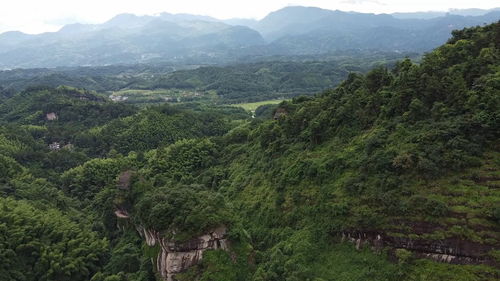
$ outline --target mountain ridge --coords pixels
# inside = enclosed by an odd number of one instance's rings
[[[374,14],[329,10],[313,7],[291,6],[273,12],[259,21],[240,19],[220,20],[210,17],[197,15],[164,13],[154,16],[139,16],[131,14],[120,14],[101,24],[73,24],[62,27],[59,31],[32,35],[16,32],[8,32],[0,34],[0,69],[72,66],[92,66],[159,62],[169,62],[199,64],[208,63],[237,62],[246,57],[266,57],[276,55],[314,55],[348,49],[426,52],[446,42],[452,30],[479,25],[500,20],[500,10],[493,9],[488,13],[478,16],[449,15],[427,19],[410,18],[402,19],[389,14]]]

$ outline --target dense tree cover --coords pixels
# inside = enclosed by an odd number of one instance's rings
[[[102,189],[107,186],[112,185],[115,183],[116,176],[123,170],[132,166],[132,161],[128,158],[120,157],[116,158],[100,159],[96,158],[84,163],[83,165],[65,171],[61,176],[61,180],[63,188],[67,193],[81,200],[92,197]]]
[[[15,159],[22,165],[27,167],[34,176],[47,178],[58,179],[57,175],[70,168],[80,165],[89,159],[81,147],[74,146],[78,136],[94,127],[102,125],[110,121],[134,114],[138,110],[132,106],[112,103],[90,92],[66,87],[60,87],[56,89],[46,88],[33,88],[17,94],[4,100],[0,106],[0,152]],[[50,144],[57,145],[51,149]]]
[[[385,65],[394,63],[396,59],[402,59],[402,55],[395,58],[389,55],[367,54],[361,53],[359,58],[355,57],[336,57],[332,60],[322,61],[279,61],[264,62],[221,67],[203,67],[192,70],[177,71],[158,77],[145,87],[140,85],[134,86],[138,88],[151,89],[157,88],[164,89],[172,88],[196,90],[204,92],[214,90],[220,100],[227,103],[244,102],[249,102],[284,97],[290,97],[312,93],[336,86],[345,78],[349,72],[365,72],[377,65],[381,64]]]
[[[28,168],[32,174],[38,177],[53,178],[57,178],[57,174],[62,172],[67,169],[80,165],[89,159],[85,153],[71,147],[67,147],[63,149],[51,151],[49,148],[50,139],[46,137],[48,134],[47,126],[23,125],[12,123],[0,127],[0,153],[14,159],[24,166]],[[65,145],[64,142],[61,146]]]
[[[498,224],[494,223],[492,214],[500,199],[494,187],[486,187],[478,178],[498,179],[498,159],[498,151],[487,157],[484,152],[498,149],[500,107],[498,77],[500,23],[494,25],[456,32],[448,44],[427,55],[420,66],[408,60],[401,61],[392,72],[382,68],[375,69],[365,76],[353,74],[335,90],[328,91],[315,98],[298,98],[280,105],[281,117],[276,121],[259,122],[237,129],[238,141],[247,144],[227,147],[223,153],[231,163],[229,177],[221,182],[220,190],[239,203],[250,235],[260,242],[255,244],[264,257],[269,257],[284,243],[294,253],[282,263],[300,264],[295,258],[303,257],[313,246],[302,247],[292,239],[298,232],[307,233],[306,227],[311,227],[313,232],[330,233],[353,230],[362,231],[387,231],[398,237],[410,237],[414,239],[433,239],[458,238],[498,246]],[[320,276],[307,270],[313,265],[320,262],[311,257],[295,270],[273,269],[273,259],[262,259],[263,280],[303,279],[307,276]],[[424,280],[441,280],[446,275],[434,276],[432,266],[425,264],[414,273],[402,274],[411,280],[415,274],[426,276]],[[443,226],[424,235],[413,233],[412,226],[414,222],[438,223]],[[475,222],[457,221],[452,217],[465,212],[469,214],[474,208],[482,209],[473,215]],[[479,274],[474,268],[466,276],[474,276],[472,280],[489,280],[490,274]],[[462,277],[464,268],[449,268],[449,276]],[[487,194],[474,199],[467,196],[474,190],[484,190]],[[225,136],[233,144],[235,133]],[[467,184],[468,177],[475,178],[475,184]],[[295,232],[286,232],[287,227],[291,227]],[[312,239],[316,244],[321,239]],[[268,274],[274,271],[277,277]]]
[[[257,118],[252,119],[241,111],[224,107],[211,108],[201,104],[165,105],[139,109],[126,105],[115,105],[90,93],[66,89],[34,91],[33,99],[25,92],[6,100],[0,107],[0,234],[0,267],[11,280],[79,280],[110,281],[155,280],[154,263],[158,249],[146,246],[136,229],[146,227],[174,240],[185,241],[221,225],[229,227],[230,251],[206,251],[202,263],[179,275],[178,280],[242,280],[265,281],[292,280],[473,280],[482,281],[499,279],[499,269],[486,265],[450,265],[424,260],[408,249],[383,249],[379,251],[340,242],[341,233],[376,233],[395,239],[411,239],[412,243],[459,241],[490,249],[480,256],[493,265],[499,264],[498,245],[500,240],[498,174],[500,169],[498,140],[500,136],[500,23],[458,31],[447,44],[426,55],[420,65],[408,60],[399,61],[392,70],[378,66],[365,75],[352,74],[336,88],[311,97],[298,97],[277,106],[259,108]],[[67,136],[75,146],[71,149],[51,151],[47,148],[52,122],[60,124],[60,136]],[[44,111],[70,112],[74,105],[75,113],[70,119],[44,120]],[[54,102],[36,99],[49,97],[54,92]],[[79,123],[79,132],[68,127]],[[96,112],[107,112],[101,120]]]
[[[96,152],[106,152],[113,148],[121,153],[127,153],[130,151],[144,151],[175,142],[182,139],[221,135],[227,131],[231,126],[232,120],[231,116],[226,115],[223,110],[184,110],[168,105],[151,107],[126,118],[117,119],[102,126],[77,135],[75,141],[76,144],[80,146]],[[245,116],[242,110],[238,112],[234,112],[237,117]]]
[[[90,231],[87,227],[71,221],[69,218],[56,209],[38,209],[30,205],[29,202],[0,198],[0,231],[3,235],[0,235],[0,257],[1,263],[0,272],[1,280],[88,280],[96,273],[100,266],[100,261],[106,252],[107,241],[98,237],[97,233]]]
[[[57,113],[57,120],[61,123],[68,123],[74,126],[84,126],[88,127],[103,124],[115,118],[126,116],[135,112],[134,108],[121,104],[105,102],[104,98],[87,91],[62,86],[55,89],[40,87],[30,88],[6,100],[0,107],[0,112],[2,120],[9,122],[16,122],[22,124],[40,125],[50,123],[45,114],[53,112]]]
[[[178,139],[189,139],[206,136],[223,135],[235,120],[249,117],[244,111],[232,107],[208,108],[203,105],[162,106],[143,110],[133,115],[138,110],[130,106],[112,103],[91,93],[67,88],[48,89],[32,89],[9,98],[2,105],[0,133],[0,191],[3,209],[1,222],[3,237],[1,252],[6,254],[1,261],[5,266],[0,276],[9,280],[120,280],[154,280],[150,258],[144,254],[140,238],[131,227],[122,238],[116,224],[114,210],[128,201],[135,202],[130,198],[121,199],[116,189],[116,177],[125,170],[136,169],[146,162],[143,151],[171,143]],[[198,202],[191,211],[187,205],[183,214],[192,214],[188,220],[190,227],[177,229],[186,230],[183,240],[201,232],[195,226],[202,222],[209,226],[226,223],[227,217],[224,212],[208,221],[202,212],[218,210],[222,196],[200,190]],[[116,131],[106,131],[113,123],[111,119],[128,121],[122,128],[130,134],[112,136],[126,145],[109,147],[105,145],[98,149],[81,146],[78,140],[93,132],[102,132],[96,137],[104,143]],[[69,144],[69,140],[74,144],[70,147],[52,150],[47,147],[51,140]],[[194,159],[186,159],[186,169],[193,168],[197,165]],[[55,120],[47,120],[44,112],[53,112],[59,117]],[[184,188],[186,202],[190,202],[192,189]],[[61,137],[50,136],[50,132],[57,125]],[[104,152],[108,158],[102,159],[97,158],[89,159],[99,152]],[[155,197],[152,190],[141,203]],[[131,146],[132,138],[136,138],[139,146]],[[202,149],[211,143],[202,140]],[[137,126],[130,128],[137,120],[142,120]],[[119,149],[127,155],[123,157],[115,148]],[[194,149],[191,156],[202,151]],[[148,132],[140,132],[144,128],[150,128]],[[207,201],[201,200],[207,194]],[[163,135],[151,138],[158,133]],[[189,170],[180,169],[185,173]],[[142,139],[146,145],[142,146]]]
[[[18,94],[6,100],[0,107],[0,117],[2,121],[24,125],[28,125],[43,126],[46,131],[43,135],[48,143],[55,141],[69,143],[73,141],[73,137],[76,133],[89,128],[103,124],[111,120],[133,114],[137,109],[126,105],[108,102],[103,98],[89,92],[66,87],[60,87],[56,89],[46,88],[32,88]],[[49,119],[49,114],[53,114],[53,120]]]
[[[171,181],[178,182],[189,181],[192,177],[197,175],[199,171],[208,168],[215,163],[217,156],[216,145],[212,142],[206,139],[200,140],[181,140],[167,147],[158,149],[150,152],[148,156],[148,178],[155,179],[155,182],[166,182]]]
[[[198,185],[191,190],[216,190],[227,198],[229,211],[235,213],[249,238],[254,258],[250,271],[236,277],[242,270],[236,265],[228,265],[226,256],[220,252],[211,253],[204,263],[181,276],[187,280],[236,280],[327,280],[333,276],[340,276],[341,280],[361,279],[382,280],[439,280],[454,279],[489,280],[500,273],[493,268],[478,266],[452,266],[420,261],[410,252],[396,251],[399,264],[391,264],[368,250],[357,253],[350,247],[332,244],[332,237],[343,231],[376,232],[395,237],[412,239],[416,241],[440,241],[444,239],[457,239],[489,245],[497,245],[499,226],[494,216],[500,197],[494,185],[487,182],[498,178],[498,148],[495,144],[499,136],[498,60],[483,57],[499,58],[498,36],[500,23],[467,31],[456,32],[448,44],[427,55],[420,66],[404,59],[391,71],[385,68],[377,68],[364,75],[353,74],[335,90],[327,91],[314,98],[298,98],[283,103],[275,110],[278,120],[256,120],[241,125],[220,138],[209,140],[183,141],[148,153],[139,174],[149,181],[147,190],[163,190],[145,196],[142,201],[132,203],[138,220],[161,229],[170,229],[162,222],[172,223],[167,210],[175,210],[166,195],[183,190],[174,184]],[[414,229],[413,225],[429,225],[427,230]],[[464,214],[471,217],[472,221],[455,219]],[[176,221],[175,226],[190,225],[184,221]],[[494,252],[484,253],[495,259]],[[154,206],[162,206],[153,213]]]
[[[202,234],[218,226],[229,223],[229,216],[222,196],[209,191],[197,190],[196,186],[187,186],[185,187],[169,187],[157,188],[151,191],[147,191],[137,202],[135,206],[134,213],[135,219],[139,225],[158,231],[167,239],[178,240],[187,240]]]
[[[350,71],[365,72],[377,65],[392,65],[397,60],[408,56],[417,57],[415,53],[384,52],[374,51],[346,51],[318,56],[274,57],[262,59],[266,61],[256,63],[252,61],[231,66],[207,66],[198,68],[198,65],[189,66],[145,65],[70,68],[42,69],[19,69],[0,72],[0,83],[5,89],[0,91],[4,95],[12,95],[13,92],[36,86],[55,87],[64,85],[98,91],[152,90],[157,89],[204,92],[202,96],[193,98],[200,100],[209,100],[213,99],[207,93],[211,91],[216,91],[216,103],[231,103],[263,100],[282,97],[288,97],[304,94],[311,94],[335,86],[345,79]],[[150,96],[128,96],[127,103],[140,103],[163,102],[163,98],[154,99],[155,93]],[[188,97],[183,97],[181,101],[186,101]]]
[[[146,65],[142,64],[136,64],[132,65],[113,65],[97,67],[71,67],[49,68],[21,69],[23,68],[0,71],[0,84],[3,86],[1,92],[9,93],[24,90],[27,88],[42,85],[53,87],[57,87],[63,85],[97,91],[103,91],[118,90],[126,86],[128,83],[141,81],[150,76],[169,72],[182,67],[168,64],[150,64]]]

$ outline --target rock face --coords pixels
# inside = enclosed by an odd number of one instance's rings
[[[205,234],[182,243],[170,241],[162,237],[159,232],[136,225],[135,227],[148,246],[153,247],[159,247],[158,254],[156,260],[152,259],[157,271],[165,281],[174,281],[175,274],[182,272],[192,266],[197,264],[202,260],[204,251],[220,249],[225,250],[229,250],[229,243],[227,237],[227,229],[223,226],[218,227],[209,231]],[[128,170],[121,173],[117,180],[117,189],[126,190],[130,189],[131,179],[135,173],[131,170]],[[115,215],[119,220],[117,227],[123,229],[123,223],[127,223],[130,219],[130,215],[124,206],[115,206]]]
[[[175,274],[182,272],[190,267],[199,263],[202,259],[204,251],[209,250],[221,249],[226,250],[228,249],[228,242],[226,236],[227,231],[225,227],[220,227],[210,231],[206,234],[182,243],[171,242],[161,237],[159,233],[154,231],[142,228],[138,228],[140,235],[145,239],[148,246],[152,247],[159,246],[160,248],[156,261],[156,269],[163,279],[169,281],[173,281]]]
[[[423,258],[428,258],[440,262],[455,264],[484,264],[492,266],[500,266],[497,262],[487,256],[488,251],[496,249],[495,245],[487,245],[469,241],[456,239],[429,240],[423,239],[413,239],[402,237],[393,237],[386,235],[382,232],[365,232],[351,231],[351,232],[341,232],[342,241],[346,240],[355,243],[357,249],[359,249],[364,245],[372,245],[375,250],[379,250],[385,247],[389,247],[393,249],[405,249],[411,251],[418,257]]]
[[[279,108],[275,111],[273,119],[275,120],[279,120],[282,117],[287,115],[289,113],[285,110],[287,109],[281,108]]]
[[[46,119],[49,121],[53,121],[58,119],[58,117],[56,113],[55,112],[51,112],[46,114]]]
[[[123,172],[119,175],[117,185],[118,189],[125,190],[129,190],[131,182],[131,179],[134,173],[133,171],[129,170]]]

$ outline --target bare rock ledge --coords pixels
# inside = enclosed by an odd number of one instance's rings
[[[160,248],[156,261],[156,269],[163,279],[167,281],[173,281],[175,274],[185,271],[190,267],[199,263],[202,259],[204,251],[217,249],[228,250],[228,242],[226,237],[227,231],[226,227],[221,226],[205,234],[198,237],[182,243],[169,241],[161,237],[159,233],[153,230],[149,230],[141,227],[138,228],[139,233],[145,240],[148,246],[152,247],[159,246]]]

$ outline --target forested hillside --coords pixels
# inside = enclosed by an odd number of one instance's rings
[[[116,65],[97,67],[50,68],[28,69],[16,69],[8,71],[0,71],[0,84],[3,92],[14,94],[30,87],[46,86],[54,88],[60,86],[69,86],[102,92],[107,91],[118,90],[124,87],[129,83],[136,80],[143,81],[145,77],[168,73],[186,67],[188,68],[192,66],[158,65],[151,64],[147,65],[135,64],[137,65]]]
[[[217,95],[216,102],[221,103],[249,102],[279,98],[286,98],[318,92],[335,86],[345,79],[350,72],[357,72],[364,73],[376,66],[393,66],[398,60],[408,56],[415,56],[415,54],[405,54],[374,52],[353,52],[343,55],[339,54],[325,60],[312,60],[305,58],[306,61],[275,61],[233,65],[222,67],[203,67],[192,70],[183,70],[157,76],[147,84],[135,83],[127,86],[132,89],[179,89],[207,93],[213,90]]]
[[[425,55],[420,65],[405,58],[392,68],[376,67],[365,75],[352,73],[336,88],[311,96],[296,97],[275,107],[271,113],[255,119],[239,108],[198,104],[160,105],[144,108],[113,102],[93,92],[66,87],[28,89],[0,100],[0,280],[57,280],[128,281],[172,279],[183,281],[379,280],[438,281],[444,280],[481,281],[499,280],[500,270],[500,27],[499,23],[456,31],[446,44]]]
[[[353,51],[339,52],[318,56],[272,57],[269,61],[255,62],[251,59],[246,63],[225,66],[171,65],[167,64],[129,65],[43,69],[19,69],[7,71],[0,71],[0,93],[6,96],[31,87],[57,87],[62,85],[88,89],[116,97],[127,103],[149,103],[163,101],[201,101],[221,104],[228,103],[257,101],[315,93],[338,85],[351,71],[364,73],[376,66],[393,66],[397,61],[406,57],[418,58],[419,54],[411,53],[385,52],[351,50]]]

